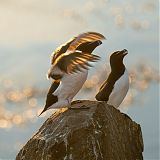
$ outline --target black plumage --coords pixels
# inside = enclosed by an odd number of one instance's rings
[[[108,77],[106,81],[104,81],[104,82],[100,88],[98,93],[97,94],[95,98],[97,99],[95,100],[102,101],[107,101],[109,100],[109,96],[110,96],[114,88],[116,81],[123,75],[125,71],[125,67],[123,63],[123,59],[126,54],[128,53],[126,49],[125,49],[121,51],[117,51],[113,53],[110,57],[110,60],[111,72]]]
[[[47,95],[46,102],[45,106],[43,110],[40,114],[39,116],[44,112],[51,106],[55,103],[58,102],[58,96],[53,95],[54,92],[58,87],[60,83],[60,82],[61,81],[58,80],[54,81],[51,85],[51,86],[48,91]]]
[[[75,49],[83,52],[92,53],[94,49],[98,46],[102,44],[102,41],[98,40],[97,41],[91,42],[86,42],[79,45],[79,46]]]

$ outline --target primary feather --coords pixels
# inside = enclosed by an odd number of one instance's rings
[[[88,71],[88,67],[92,67],[91,66],[88,62],[94,62],[100,59],[100,57],[96,55],[83,52],[80,52],[76,51],[68,54],[64,54],[58,57],[54,64],[52,65],[57,65],[61,70],[67,73],[71,73],[79,71],[83,68],[83,69],[87,69]]]
[[[102,34],[94,32],[89,32],[78,35],[78,36],[73,38],[64,44],[59,47],[53,54],[51,58],[51,66],[48,72],[48,78],[59,79],[60,79],[63,77],[64,73],[70,74],[85,70],[83,69],[88,70],[92,65],[88,63],[90,62],[94,62],[99,60],[100,58],[99,56],[92,54],[91,54],[94,49],[101,44],[102,44],[101,40],[105,39],[105,38]]]
[[[79,45],[86,42],[91,42],[104,39],[106,38],[101,34],[96,32],[89,32],[81,34],[76,37],[75,38],[70,45],[68,49],[69,50],[73,51],[76,50]]]
[[[82,44],[89,42],[99,41],[105,39],[105,38],[102,34],[95,32],[85,32],[87,33],[83,33],[71,39],[57,48],[51,57],[51,63],[53,64],[56,59],[61,55],[67,52],[68,51],[72,51],[72,52],[76,50],[80,50],[77,48]]]

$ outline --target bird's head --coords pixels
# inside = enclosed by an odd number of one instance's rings
[[[128,54],[128,51],[125,49],[124,49],[120,51],[117,51],[113,53],[112,54],[110,57],[110,64],[112,69],[122,67],[120,66],[124,66],[123,62],[123,58]]]
[[[48,71],[47,76],[48,79],[53,78],[51,79],[58,80],[62,78],[64,74],[57,66],[53,65],[52,64]]]

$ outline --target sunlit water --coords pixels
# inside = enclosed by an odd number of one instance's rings
[[[158,160],[159,144],[158,140],[159,138],[159,124],[158,120],[159,118],[158,111],[159,113],[158,96],[158,92],[157,85],[153,84],[145,93],[141,93],[138,98],[139,100],[144,99],[144,101],[131,105],[128,111],[128,115],[135,121],[139,124],[141,125],[142,133],[143,133],[144,147],[144,158],[149,160],[153,159],[154,160]],[[19,150],[22,146],[24,144],[37,132],[39,128],[43,123],[49,116],[52,113],[48,113],[45,117],[40,118],[35,115],[33,116],[35,116],[32,120],[28,120],[27,124],[23,124],[16,126],[11,127],[13,128],[0,129],[0,155],[2,159],[13,159]],[[44,97],[40,100],[44,101]]]

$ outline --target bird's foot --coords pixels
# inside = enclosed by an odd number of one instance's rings
[[[85,105],[81,105],[83,106],[70,106],[69,109],[89,109],[91,108]]]

